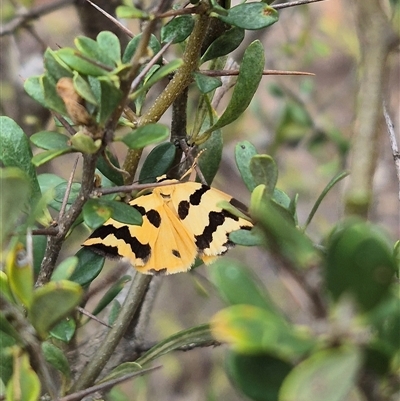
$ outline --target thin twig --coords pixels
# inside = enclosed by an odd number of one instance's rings
[[[400,199],[400,155],[394,130],[394,125],[388,112],[387,109],[385,102],[383,104],[383,111],[387,128],[389,136],[395,167],[399,185],[399,201]]]
[[[275,5],[273,4],[270,6],[277,10],[292,7],[297,6],[310,4],[312,3],[326,1],[324,0],[297,0],[299,1],[295,1],[288,3],[277,4]]]
[[[3,36],[12,34],[18,29],[22,27],[32,21],[40,18],[47,14],[69,5],[75,2],[75,0],[59,0],[52,3],[45,4],[20,12],[16,17],[2,27],[0,27],[0,37]]]
[[[52,111],[53,116],[56,118],[71,136],[75,135],[77,131],[73,128],[69,122],[60,114],[54,111]]]
[[[58,227],[46,227],[48,228],[34,229],[32,231],[32,235],[45,235],[52,236],[57,235],[59,231]]]
[[[78,161],[79,161],[80,156],[78,156],[75,161],[68,181],[65,194],[63,200],[60,210],[58,218],[58,220],[61,220],[65,212],[69,197],[72,186],[73,180],[76,170]]]
[[[132,82],[130,92],[132,93],[137,88],[141,81],[149,71],[154,64],[156,64],[157,61],[166,51],[169,48],[173,41],[172,40],[168,42],[152,57],[152,59],[146,65],[143,69]]]
[[[200,73],[209,76],[213,77],[224,76],[235,76],[239,75],[239,70],[199,70]],[[315,73],[296,71],[292,71],[270,70],[263,70],[262,76],[263,75],[286,75],[309,76],[315,76]]]
[[[163,366],[154,366],[156,367],[147,368],[137,372],[130,373],[121,377],[114,379],[108,381],[88,388],[74,393],[58,399],[58,401],[76,401],[80,400],[84,397],[93,393],[107,390],[118,384],[122,382],[130,379],[134,377],[141,376],[148,373],[161,368]]]
[[[86,1],[100,12],[109,19],[129,37],[132,38],[134,37],[134,34],[120,22],[115,18],[104,10],[95,4],[91,1],[90,0],[86,0]]]
[[[111,328],[113,327],[91,313],[85,309],[81,307],[76,307],[77,310],[82,314],[97,322],[106,327]]]

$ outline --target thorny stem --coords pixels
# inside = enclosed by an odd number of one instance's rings
[[[71,392],[82,390],[93,384],[101,372],[123,336],[137,309],[142,302],[143,295],[147,289],[148,285],[152,278],[152,276],[136,273],[132,281],[129,291],[119,314],[113,326],[100,346],[93,357],[85,367],[82,373],[73,386]]]
[[[173,78],[147,112],[139,120],[139,126],[157,122],[182,92],[192,81],[192,73],[197,69],[200,56],[202,42],[209,23],[209,17],[204,14],[198,14],[196,22],[193,30],[188,40],[185,51],[183,55],[183,66],[177,70]],[[133,180],[134,174],[141,156],[141,150],[130,150],[127,155],[124,166],[124,170],[128,171],[131,175],[131,180]]]
[[[66,235],[74,222],[81,212],[83,206],[89,197],[93,189],[94,184],[93,181],[98,155],[94,154],[95,155],[83,155],[83,170],[81,187],[77,199],[66,212],[62,218],[58,222],[58,233],[54,236],[48,237],[46,249],[41,268],[36,284],[36,286],[40,286],[48,282],[53,271],[60,251]]]

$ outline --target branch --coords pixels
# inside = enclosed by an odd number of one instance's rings
[[[119,314],[112,329],[108,332],[106,337],[89,362],[85,367],[82,373],[72,387],[71,391],[79,391],[84,389],[93,384],[107,363],[123,336],[137,309],[142,302],[142,299],[153,276],[136,273],[132,281],[129,291]]]
[[[239,75],[239,70],[199,70],[199,73],[209,76],[215,77],[222,76],[235,76]],[[310,76],[315,76],[315,73],[297,71],[293,71],[271,70],[263,70],[262,76],[263,75],[287,75]]]
[[[382,99],[385,77],[387,77],[387,58],[396,36],[392,30],[385,14],[377,1],[363,1],[355,3],[356,11],[358,34],[361,50],[361,63],[360,68],[361,72],[358,85],[356,117],[354,123],[354,138],[351,150],[351,165],[350,184],[345,199],[345,211],[347,215],[352,214],[367,218],[370,207],[373,200],[373,179],[375,172],[380,144],[380,126],[382,119]]]
[[[31,8],[30,10],[23,9],[18,13],[16,17],[2,27],[0,29],[0,37],[3,36],[12,34],[18,29],[25,26],[32,21],[40,18],[47,14],[69,5],[75,2],[75,0],[59,0],[52,3],[46,4]]]
[[[385,103],[383,105],[383,111],[389,137],[395,166],[397,176],[399,184],[399,201],[400,199],[400,153],[398,147],[394,130],[394,126],[390,116],[387,110]]]

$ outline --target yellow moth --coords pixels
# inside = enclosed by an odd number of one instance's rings
[[[233,206],[241,204],[230,196],[209,186],[191,181],[181,183],[177,180],[168,180],[164,178],[158,180],[168,185],[154,188],[151,193],[140,196],[128,203],[142,214],[143,222],[141,226],[129,225],[110,219],[102,226],[94,231],[90,237],[82,245],[106,256],[127,258],[138,271],[145,274],[171,274],[188,271],[195,262],[196,257],[200,257],[207,265],[217,257],[223,254],[234,245],[229,239],[229,233],[241,229],[252,229],[252,223],[225,210],[218,206],[218,202],[225,201],[230,202]]]

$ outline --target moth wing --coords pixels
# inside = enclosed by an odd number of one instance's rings
[[[177,185],[172,195],[172,202],[184,226],[194,235],[194,239],[199,255],[206,264],[210,263],[218,256],[223,254],[234,245],[229,239],[229,233],[244,228],[250,229],[253,225],[248,221],[234,215],[218,206],[219,202],[224,200],[230,202],[232,201],[232,197],[226,193],[210,187],[193,182],[188,182],[184,184]],[[181,212],[185,209],[185,213]]]
[[[149,194],[136,198],[128,204],[137,209],[142,214],[143,222],[142,226],[134,225],[129,225],[110,219],[102,226],[95,230],[87,240],[83,244],[83,246],[89,247],[96,252],[111,257],[126,257],[134,267],[144,266],[150,258],[152,251],[158,235],[158,228],[151,222],[146,213],[151,210],[156,211],[163,206],[163,201],[153,194]]]
[[[181,222],[173,212],[166,204],[159,210],[161,217],[161,223],[158,229],[158,236],[152,247],[152,251],[151,256],[144,266],[136,267],[140,272],[148,274],[171,274],[188,271],[193,264],[197,254],[197,249],[194,242],[193,236]]]

